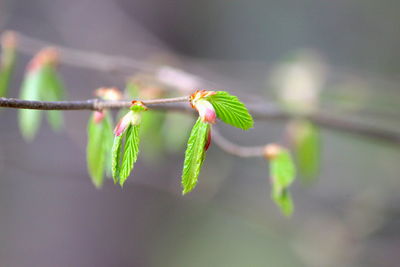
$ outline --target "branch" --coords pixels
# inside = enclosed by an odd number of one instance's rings
[[[128,108],[132,105],[132,101],[106,101],[98,99],[93,99],[82,101],[34,101],[0,97],[0,107],[20,109],[50,110],[91,110],[114,109]],[[145,100],[141,100],[146,106],[157,109],[156,106],[170,103],[189,102],[189,97],[187,96],[180,97],[159,99]],[[185,109],[182,105],[182,109]]]
[[[230,154],[240,157],[262,157],[264,154],[264,150],[265,146],[241,146],[234,143],[228,140],[222,135],[221,134],[214,126],[211,132],[213,142],[217,144],[220,148]]]
[[[52,110],[91,110],[114,109],[127,108],[131,106],[131,101],[105,101],[97,99],[82,101],[61,101],[57,102],[37,101],[24,100],[9,98],[0,98],[0,107],[10,108],[25,109]],[[322,114],[315,114],[305,117],[318,125],[332,130],[350,133],[385,141],[400,145],[400,133],[386,129],[379,128],[366,124],[333,117],[329,115],[320,113]],[[277,108],[269,107],[248,105],[249,111],[255,119],[262,120],[273,120],[284,121],[295,117],[294,115]],[[180,103],[189,101],[188,96],[181,97],[160,99],[148,100],[142,100],[144,104],[153,109],[162,110],[174,110],[184,112],[194,112],[186,105],[177,105]]]

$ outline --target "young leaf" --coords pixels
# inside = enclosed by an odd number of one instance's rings
[[[32,141],[34,138],[41,123],[41,116],[42,110],[18,109],[19,118],[19,127],[23,137],[27,141]],[[20,96],[21,99],[34,100],[41,100],[41,93],[40,91],[42,83],[42,72],[38,71],[34,71],[32,72],[28,72],[23,82],[21,91]]]
[[[34,100],[57,101],[62,100],[64,89],[55,69],[55,65],[57,61],[58,56],[56,51],[52,49],[44,49],[33,58],[28,66],[27,73],[24,80],[20,97],[21,99]],[[28,141],[33,139],[40,125],[41,113],[40,111],[32,110],[20,110],[19,113],[20,128],[24,138]],[[62,124],[62,117],[60,111],[49,111],[49,121],[52,128],[56,130],[60,128]]]
[[[141,148],[144,158],[152,162],[160,158],[165,147],[165,139],[162,134],[162,130],[164,126],[166,115],[165,113],[154,111],[147,111],[142,116],[142,120],[140,130],[140,136],[142,140]]]
[[[209,101],[213,106],[216,112],[218,118],[219,118],[226,123],[239,128],[246,130],[252,128],[254,123],[252,118],[244,104],[235,96],[231,95],[227,92],[223,91],[218,91],[214,94],[204,98]]]
[[[274,149],[274,153],[270,157],[267,153],[267,157],[270,161],[270,174],[272,189],[272,197],[275,202],[280,208],[283,213],[287,216],[291,215],[293,208],[293,204],[290,195],[288,191],[288,187],[292,184],[295,179],[295,166],[293,162],[292,158],[288,150],[284,148],[274,145],[270,147]]]
[[[126,131],[125,143],[124,148],[124,153],[119,174],[119,182],[121,186],[122,186],[130,174],[134,167],[134,163],[136,162],[139,150],[139,141],[140,143],[139,135],[139,131],[140,125],[130,125]]]
[[[123,134],[119,136],[115,136],[112,148],[112,176],[115,184],[116,183],[117,183],[119,178],[119,174],[121,166],[120,165],[122,150],[122,139],[125,134],[124,132]]]
[[[182,177],[183,195],[193,190],[197,183],[201,167],[205,158],[205,147],[210,129],[210,124],[202,122],[199,117],[192,130],[188,141],[183,168]]]
[[[60,77],[59,76],[54,65],[50,64],[47,64],[42,67],[43,77],[42,75],[43,81],[41,93],[42,93],[41,99],[48,101],[62,101],[65,97],[65,89]],[[61,111],[47,111],[47,118],[50,125],[54,131],[58,131],[62,128],[63,124],[63,117]]]
[[[12,32],[5,32],[1,37],[1,43],[2,51],[0,63],[0,97],[4,97],[6,96],[10,81],[15,67],[16,57],[16,35]]]
[[[95,122],[94,116],[89,120],[88,129],[88,136],[87,155],[88,171],[92,180],[93,184],[98,188],[102,186],[105,171],[111,166],[107,163],[110,156],[112,143],[113,133],[112,135],[111,118],[108,112],[105,117],[99,122]]]
[[[282,190],[284,191],[277,192],[273,191],[272,196],[272,197],[274,201],[279,207],[281,211],[285,216],[289,216],[293,213],[294,207],[291,195],[287,189]]]
[[[320,163],[320,138],[319,129],[313,124],[310,121],[303,120],[297,121],[291,123],[289,127],[289,133],[293,143],[294,147],[295,156],[299,170],[301,176],[305,182],[309,182],[313,181],[316,177],[319,171]]]

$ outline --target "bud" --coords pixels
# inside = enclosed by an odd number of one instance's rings
[[[93,118],[95,123],[97,124],[101,122],[104,118],[105,116],[105,112],[103,111],[95,111],[93,114]]]
[[[200,90],[202,91],[197,91],[193,94],[192,94],[190,98],[190,102],[193,108],[197,110],[202,121],[205,122],[213,124],[216,122],[216,114],[215,110],[213,106],[210,102],[205,99],[205,97],[210,96],[215,94],[216,93],[212,91]]]
[[[140,101],[132,101],[132,105],[129,112],[123,117],[121,119],[116,126],[114,130],[114,135],[119,136],[131,125],[139,125],[141,121],[142,113],[141,115],[142,112],[147,110],[147,107]]]
[[[58,64],[59,58],[59,54],[58,52],[55,48],[51,47],[47,47],[49,48],[45,48],[38,52],[35,56],[30,62],[28,66],[28,71],[32,72],[40,68],[45,65],[52,65],[54,66]]]
[[[103,87],[96,90],[95,93],[96,96],[102,98],[103,100],[107,100],[116,101],[123,99],[122,94],[118,89],[114,87],[112,88],[107,88]]]
[[[5,31],[1,36],[1,44],[4,49],[15,49],[16,45],[17,45],[17,36],[15,32],[11,31]]]
[[[282,147],[276,144],[269,144],[265,146],[264,151],[264,155],[266,159],[271,160],[275,158],[281,153],[282,149]]]

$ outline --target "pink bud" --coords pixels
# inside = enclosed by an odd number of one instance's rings
[[[129,125],[139,125],[141,121],[141,111],[134,111],[130,110],[124,117],[122,117],[116,126],[114,130],[114,134],[117,136],[119,136],[127,129]]]
[[[216,121],[216,113],[214,108],[210,102],[206,100],[202,99],[198,99],[200,100],[195,101],[194,106],[197,110],[202,121],[214,124]]]
[[[93,114],[94,121],[96,124],[99,123],[103,120],[105,116],[105,112],[103,111],[95,111]]]
[[[132,119],[133,112],[131,111],[130,111],[123,117],[122,117],[116,126],[114,130],[114,134],[117,136],[120,136],[127,128],[131,123]]]

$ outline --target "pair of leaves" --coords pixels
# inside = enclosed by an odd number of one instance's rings
[[[98,188],[102,186],[104,179],[105,173],[111,173],[111,149],[113,144],[112,123],[111,115],[107,112],[105,116],[101,121],[96,123],[94,117],[94,113],[90,119],[88,125],[88,133],[87,156],[87,161],[88,171],[91,178],[93,184]]]
[[[254,122],[252,117],[245,106],[237,97],[232,95],[227,92],[223,91],[218,91],[214,94],[204,98],[210,102],[213,106],[216,112],[217,117],[226,123],[238,128],[245,130],[252,128],[254,124]]]
[[[185,158],[183,168],[182,177],[183,195],[193,190],[197,183],[200,170],[205,158],[207,141],[209,137],[210,131],[210,124],[202,122],[199,117],[192,129],[188,142],[187,147],[185,154]]]
[[[200,170],[204,161],[206,152],[206,146],[209,146],[210,138],[211,125],[202,121],[199,117],[192,129],[188,142],[185,157],[182,176],[183,195],[193,190],[197,183]],[[244,104],[236,97],[224,91],[218,91],[203,98],[210,102],[214,109],[218,118],[229,125],[246,130],[252,128],[254,123],[252,118]],[[201,91],[195,93],[203,93]]]
[[[293,203],[288,187],[294,182],[296,173],[295,166],[292,158],[288,150],[283,148],[280,148],[278,153],[270,159],[270,176],[272,188],[272,192],[271,194],[272,198],[279,207],[284,215],[288,216],[291,215],[294,209]]]
[[[12,75],[13,72],[15,67],[16,57],[16,51],[15,47],[5,46],[3,45],[0,64],[0,97],[5,97],[7,94],[8,89]]]
[[[31,100],[58,101],[64,99],[64,87],[54,65],[49,64],[47,65],[43,65],[33,70],[28,71],[24,79],[20,96],[21,99]],[[41,122],[41,117],[42,111],[38,110],[21,109],[19,112],[19,124],[21,132],[25,140],[29,141],[33,140],[37,132]],[[63,119],[61,111],[47,111],[48,122],[54,131],[59,131],[62,127],[63,123]]]
[[[137,161],[137,157],[139,152],[139,144],[140,140],[139,133],[140,125],[134,125],[130,124],[124,132],[119,136],[114,136],[114,141],[112,149],[112,175],[115,183],[119,182],[122,187],[123,185],[130,174],[134,167],[134,163]]]
[[[289,126],[289,130],[292,142],[294,146],[295,157],[301,176],[305,182],[309,182],[314,181],[319,172],[320,166],[320,135],[318,127],[309,121],[305,120],[299,120],[292,122]]]

